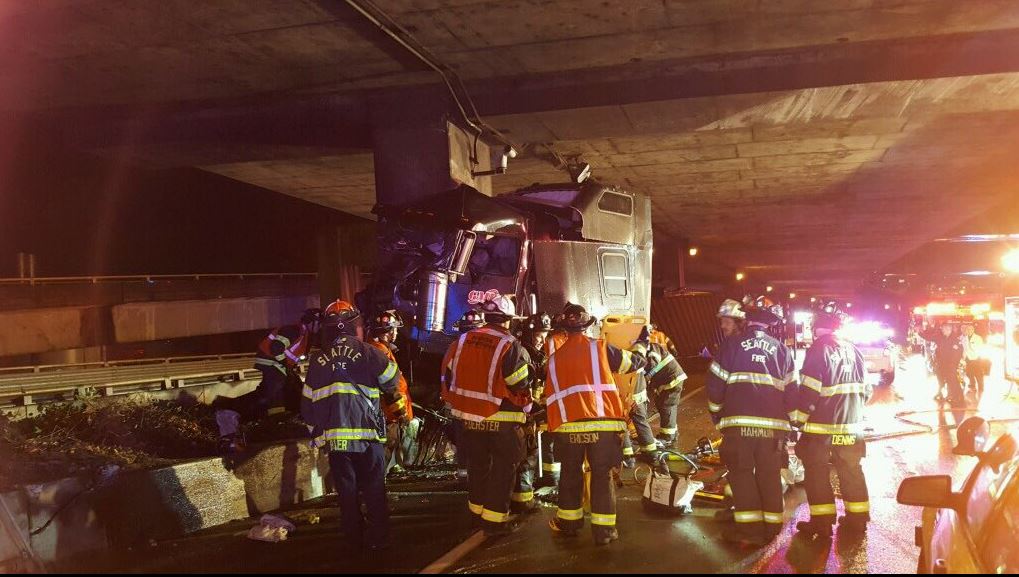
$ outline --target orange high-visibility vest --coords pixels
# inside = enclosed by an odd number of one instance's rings
[[[387,422],[395,422],[398,418],[400,412],[405,409],[408,420],[413,418],[413,412],[412,403],[407,382],[401,371],[397,386],[397,390],[402,396],[401,400],[394,404],[383,407]],[[386,343],[379,341],[371,340],[370,344],[384,353],[391,363],[396,363],[396,360],[390,348]]]
[[[284,333],[294,334],[293,327],[283,327],[272,330],[260,343],[258,347],[258,356],[255,363],[273,366],[286,374],[286,368],[296,366],[307,353],[309,348],[307,330],[302,326],[296,329],[297,337],[292,339]],[[275,340],[283,344],[284,350],[278,355],[272,355],[272,345]]]
[[[569,333],[561,330],[557,330],[549,333],[544,344],[544,352],[547,357],[549,357],[568,339]]]
[[[569,432],[624,430],[625,414],[619,392],[614,382],[605,340],[589,338],[580,333],[574,333],[551,355],[547,369],[546,390],[547,419],[550,431]]]
[[[443,365],[443,370],[449,369],[450,377],[444,398],[450,405],[452,414],[457,418],[473,421],[480,421],[492,418],[499,420],[524,421],[523,413],[508,414],[506,419],[500,418],[500,407],[504,399],[510,395],[503,371],[504,359],[515,339],[509,332],[489,327],[482,327],[463,334],[453,346],[447,358],[448,365]]]

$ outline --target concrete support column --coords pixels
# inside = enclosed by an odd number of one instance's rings
[[[376,252],[376,225],[372,222],[322,227],[317,236],[318,273],[320,301],[322,307],[339,298],[353,302],[356,293],[364,288],[362,281],[361,272],[370,269],[374,265]]]

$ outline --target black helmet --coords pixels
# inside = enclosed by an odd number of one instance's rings
[[[371,330],[375,333],[383,333],[405,326],[396,310],[385,310],[374,317]]]
[[[759,325],[768,327],[775,326],[782,323],[782,318],[777,315],[773,312],[766,308],[754,307],[746,307],[745,309],[747,323]]]
[[[354,321],[360,317],[360,311],[354,306],[347,301],[337,300],[329,305],[326,309],[325,314],[322,320],[324,326],[337,329],[342,334],[356,334],[356,324]]]
[[[547,313],[541,312],[530,316],[525,320],[521,328],[524,333],[549,332],[552,330],[552,319]]]
[[[454,323],[454,327],[462,333],[484,326],[485,322],[485,315],[481,310],[471,309],[464,313],[460,320],[459,320]]]
[[[583,306],[571,303],[567,303],[562,312],[562,327],[568,331],[575,332],[583,331],[595,323],[597,319],[590,314]]]
[[[321,322],[322,313],[321,309],[315,308],[310,308],[305,310],[302,314],[300,322],[304,325],[310,325],[317,322]]]

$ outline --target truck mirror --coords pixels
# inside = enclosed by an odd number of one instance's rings
[[[897,500],[900,504],[916,506],[942,508],[951,508],[953,503],[952,481],[949,475],[929,475],[923,476],[908,477],[901,482],[897,495]]]
[[[1016,456],[1017,450],[1017,443],[1014,437],[1007,434],[1000,437],[990,450],[982,455],[983,460],[996,472],[1000,472],[1001,466],[1009,462]]]
[[[984,449],[986,445],[989,432],[989,426],[985,419],[978,416],[973,416],[964,420],[959,426],[957,430],[957,441],[953,453],[957,455],[978,456]]]
[[[468,265],[477,239],[476,233],[472,231],[459,231],[456,241],[456,245],[454,253],[450,263],[450,272],[457,275],[462,275],[466,274]]]

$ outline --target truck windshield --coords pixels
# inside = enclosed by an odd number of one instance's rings
[[[475,277],[488,275],[507,276],[515,276],[518,272],[518,265],[520,254],[520,240],[512,237],[479,234],[472,253],[469,265],[469,269]]]

